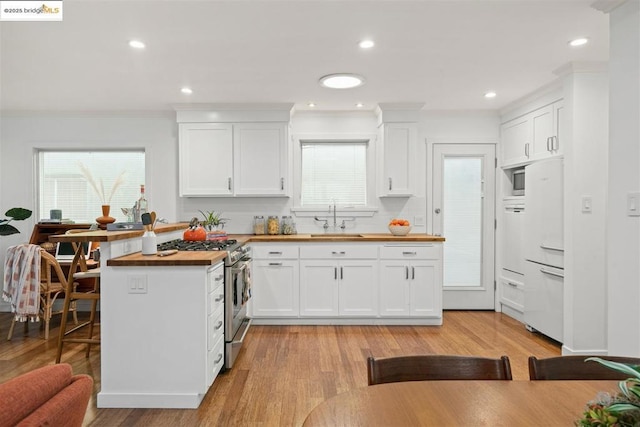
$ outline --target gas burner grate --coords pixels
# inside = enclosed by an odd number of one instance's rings
[[[182,251],[215,251],[226,250],[236,244],[237,240],[230,239],[222,241],[187,241],[179,239],[168,241],[157,245],[159,251],[175,249]]]

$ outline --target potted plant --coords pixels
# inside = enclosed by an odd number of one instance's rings
[[[19,208],[13,208],[8,210],[4,215],[9,218],[0,219],[0,236],[4,236],[9,235],[21,233],[18,229],[8,224],[13,220],[19,221],[24,220],[30,217],[33,211],[27,209],[17,207]]]
[[[584,360],[587,361],[595,361],[609,368],[628,374],[629,378],[619,382],[619,392],[613,395],[606,393],[599,393],[596,400],[588,403],[582,418],[575,423],[579,426],[590,427],[621,426],[636,426],[640,424],[640,366],[636,366],[622,363],[605,360],[597,357],[591,357]]]
[[[228,219],[222,217],[222,213],[219,213],[213,210],[211,211],[204,211],[200,210],[199,212],[204,216],[204,220],[199,223],[208,231],[222,230],[225,224]]]

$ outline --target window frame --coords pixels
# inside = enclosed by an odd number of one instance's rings
[[[367,198],[365,206],[354,206],[338,205],[337,210],[355,217],[372,217],[378,210],[376,203],[376,150],[377,134],[317,134],[302,134],[292,135],[293,147],[293,200],[291,211],[300,217],[312,217],[328,213],[328,207],[312,206],[301,206],[302,178],[302,145],[312,143],[366,143],[366,188]]]

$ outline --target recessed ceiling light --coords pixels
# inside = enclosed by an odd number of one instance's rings
[[[358,108],[363,108],[364,106],[364,104],[362,103],[357,103],[356,106]]]
[[[129,41],[129,46],[133,48],[140,49],[141,49],[145,48],[145,44],[142,42],[138,40],[133,40]]]
[[[374,41],[370,40],[363,40],[359,42],[359,47],[363,49],[368,49],[374,47],[375,45]]]
[[[193,92],[191,88],[187,87],[183,87],[182,89],[181,87],[181,92],[184,94],[192,94]]]
[[[312,108],[316,106],[316,104],[312,102],[309,102],[307,105]]]
[[[319,83],[323,86],[328,88],[337,89],[345,89],[354,88],[360,86],[364,83],[364,77],[355,74],[345,73],[338,73],[324,76],[320,79]]]
[[[486,92],[484,95],[485,98],[495,98],[497,96],[496,92],[490,91],[491,92]]]
[[[589,40],[585,37],[581,37],[583,38],[577,38],[569,42],[569,45],[573,47],[581,46],[587,44]]]

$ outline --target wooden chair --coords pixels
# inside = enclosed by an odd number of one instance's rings
[[[594,361],[589,361],[585,362],[585,359],[594,356],[581,355],[567,356],[554,357],[543,359],[538,359],[534,356],[530,356],[528,362],[530,380],[622,380],[628,378],[628,375],[608,368]],[[621,363],[640,365],[640,358],[611,356],[595,356],[604,359]]]
[[[50,320],[54,314],[61,314],[63,311],[53,311],[53,306],[57,298],[64,293],[68,286],[66,278],[59,264],[55,258],[44,249],[40,249],[41,262],[40,279],[40,305],[41,317],[44,323],[44,336],[45,340],[49,340]],[[7,339],[11,341],[16,321],[15,317],[12,321],[8,334]],[[28,320],[25,324],[25,330],[28,330]]]
[[[101,339],[93,337],[98,302],[100,298],[100,268],[88,270],[83,245],[73,242],[75,254],[71,264],[67,281],[68,284],[77,284],[74,286],[68,285],[70,291],[65,293],[65,299],[63,309],[63,313],[59,335],[56,363],[60,363],[64,342],[76,343],[87,343],[86,356],[88,359],[90,352],[91,344],[99,344]],[[68,312],[75,308],[77,311],[77,301],[86,300],[91,301],[91,307],[89,320],[68,330],[66,324]],[[88,327],[88,333],[86,338],[81,338],[76,335],[67,337],[83,327]],[[86,232],[87,230],[78,229],[80,230],[69,230],[64,234],[72,234],[80,232]],[[88,281],[92,284],[87,287],[79,285],[80,281]]]
[[[509,359],[506,355],[498,359],[468,356],[444,355],[412,355],[406,356],[380,358],[368,357],[368,383],[371,385],[394,382],[430,380],[512,380],[512,376]]]

